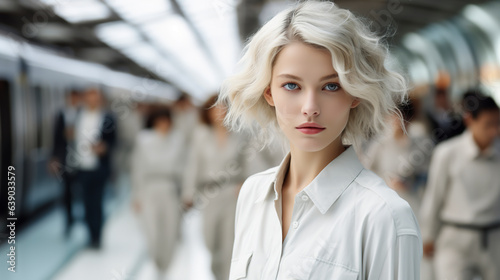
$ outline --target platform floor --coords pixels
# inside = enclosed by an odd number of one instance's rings
[[[145,240],[135,216],[130,207],[128,185],[126,180],[119,180],[120,188],[109,188],[105,206],[106,219],[103,231],[102,247],[98,250],[87,248],[88,236],[83,220],[83,206],[77,201],[75,205],[74,214],[78,218],[69,235],[65,237],[64,211],[62,207],[56,207],[26,227],[16,235],[16,273],[7,270],[8,266],[4,260],[0,274],[0,279],[5,280],[137,280],[158,280],[154,265],[147,255]],[[184,215],[182,222],[182,233],[172,265],[163,279],[168,280],[214,280],[210,268],[210,255],[203,243],[203,238],[201,234],[201,216],[198,210],[191,210]],[[0,247],[0,253],[6,261],[10,245],[3,243]]]

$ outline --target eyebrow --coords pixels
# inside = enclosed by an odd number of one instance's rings
[[[278,77],[282,77],[294,79],[300,81],[302,81],[303,80],[299,77],[294,75],[288,74],[280,74],[282,75],[278,75]],[[323,77],[319,80],[322,81],[327,80],[333,78],[338,78],[338,74],[336,72],[335,74],[331,74]]]

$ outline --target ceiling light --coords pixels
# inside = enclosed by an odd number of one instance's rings
[[[141,36],[137,30],[137,29],[126,23],[121,21],[116,22],[108,23],[96,25],[95,32],[99,39],[114,48],[120,49],[134,44],[141,41]]]
[[[51,5],[53,8],[55,13],[66,20],[71,23],[78,23],[91,21],[108,18],[111,14],[111,11],[102,3],[98,1],[92,0],[75,0],[71,1],[43,1],[47,4]]]
[[[159,17],[171,12],[172,8],[169,0],[143,0],[139,1],[135,0],[105,0],[112,9],[124,19],[134,23],[138,23],[158,18]]]

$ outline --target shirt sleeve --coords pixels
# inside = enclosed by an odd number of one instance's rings
[[[392,203],[390,207],[379,206],[380,208],[372,207],[365,226],[363,244],[363,267],[362,280],[420,280],[420,264],[423,254],[423,250],[422,241],[418,225],[417,219],[410,207],[406,202],[401,201],[398,203]]]
[[[380,274],[376,273],[372,273],[369,271],[366,280],[378,280],[382,279],[387,280],[420,280],[420,263],[422,256],[422,245],[417,235],[404,234],[397,237],[395,245],[387,251],[386,256],[380,256],[378,264],[374,264],[374,267],[380,267],[381,269]],[[420,254],[416,254],[416,252],[420,252]]]
[[[449,167],[445,152],[441,147],[437,147],[434,152],[431,161],[428,180],[425,193],[422,201],[421,212],[420,211],[422,238],[426,242],[435,241],[438,233],[441,226],[441,222],[439,217],[444,202],[448,187],[449,181],[449,176],[447,168]]]

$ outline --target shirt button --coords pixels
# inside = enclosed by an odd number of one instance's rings
[[[294,221],[293,224],[293,228],[296,229],[298,228],[299,224],[299,222],[298,221]]]
[[[309,199],[307,195],[303,195],[302,198],[303,201],[307,201]]]

